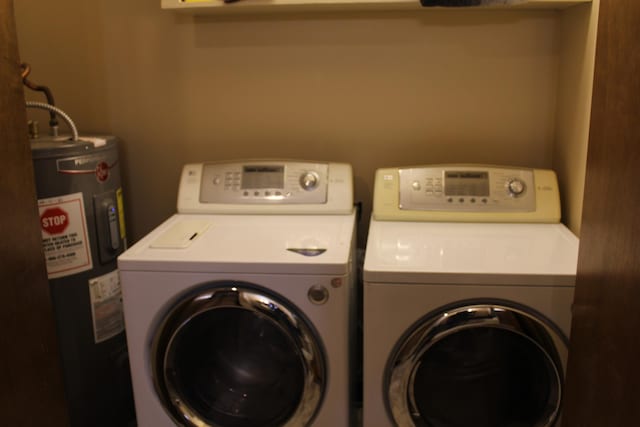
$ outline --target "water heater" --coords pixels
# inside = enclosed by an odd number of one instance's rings
[[[117,138],[110,136],[69,138],[49,136],[37,137],[32,133],[31,143],[43,246],[54,310],[71,426],[94,427],[135,426],[135,420],[119,279],[116,258],[126,247],[126,237]]]

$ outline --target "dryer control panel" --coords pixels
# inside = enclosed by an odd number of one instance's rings
[[[385,220],[476,222],[558,222],[560,218],[560,203],[557,181],[554,171],[547,170],[494,166],[455,164],[377,170],[374,194],[374,218]]]
[[[265,160],[248,160],[233,162],[188,164],[183,168],[178,197],[178,213],[230,213],[265,214],[272,213],[285,214],[316,213],[320,214],[349,213],[353,210],[353,188],[351,166],[344,164],[295,161]]]
[[[399,208],[405,210],[430,210],[472,212],[527,212],[534,211],[536,206],[534,175],[532,170],[507,168],[482,168],[466,166],[443,166],[439,167],[405,168],[398,170],[399,174],[400,197]]]

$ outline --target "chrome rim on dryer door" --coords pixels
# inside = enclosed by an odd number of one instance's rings
[[[385,387],[389,409],[398,425],[459,426],[551,426],[558,416],[562,393],[562,380],[566,362],[559,357],[558,349],[566,350],[567,340],[563,333],[542,315],[524,307],[516,307],[508,301],[502,304],[495,300],[484,303],[478,301],[460,302],[450,308],[433,313],[417,322],[407,335],[400,339],[387,367]],[[465,407],[460,409],[460,402],[464,402]]]

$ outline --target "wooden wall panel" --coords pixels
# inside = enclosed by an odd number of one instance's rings
[[[0,323],[2,330],[0,337],[0,424],[6,426],[64,426],[68,424],[51,302],[42,249],[31,156],[26,129],[26,113],[23,90],[20,76],[19,59],[12,0],[0,0],[0,220],[2,235],[0,243]]]
[[[592,113],[578,273],[567,382],[564,427],[638,425],[640,410],[637,389],[640,384],[640,249],[640,191],[638,187],[640,168],[640,16],[640,3],[636,0],[601,0],[597,45]]]

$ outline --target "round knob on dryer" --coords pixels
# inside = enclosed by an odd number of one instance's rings
[[[523,194],[526,188],[525,182],[518,178],[511,178],[507,183],[507,190],[510,196],[515,197],[517,197]]]
[[[301,186],[304,190],[309,191],[314,190],[318,186],[319,182],[319,175],[315,172],[311,171],[303,173],[300,177],[299,182]]]

